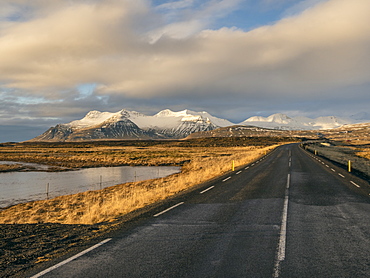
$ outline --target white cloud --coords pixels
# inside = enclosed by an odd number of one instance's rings
[[[164,15],[169,23],[159,27],[158,29],[152,31],[150,35],[152,43],[164,36],[166,36],[178,39],[182,39],[196,34],[205,29],[216,20],[225,16],[237,8],[241,1],[242,0],[213,0],[209,1],[198,1],[202,3],[197,3],[197,1],[183,1],[166,3],[157,7],[158,10],[168,9],[171,11]]]
[[[266,26],[247,32],[235,29],[204,30],[209,20],[225,14],[236,7],[239,1],[210,1],[191,16],[182,16],[181,20],[164,25],[160,17],[146,1],[137,0],[83,1],[57,1],[58,5],[41,6],[47,2],[39,0],[35,6],[32,18],[18,22],[2,23],[0,38],[0,82],[6,88],[17,88],[16,95],[23,92],[47,99],[63,99],[67,91],[82,84],[98,84],[96,90],[100,95],[120,95],[133,98],[178,97],[204,97],[224,99],[250,97],[261,98],[265,97],[306,99],[325,93],[334,98],[338,95],[341,87],[370,83],[370,2],[366,0],[333,0],[322,3],[298,15],[284,19],[271,26]],[[150,42],[150,35],[160,31],[155,40]],[[191,2],[177,2],[185,8]]]
[[[181,1],[176,1],[170,2],[163,4],[160,5],[155,8],[158,10],[174,10],[188,8],[193,6],[194,4],[194,0],[179,0]]]

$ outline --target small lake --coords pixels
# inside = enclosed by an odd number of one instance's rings
[[[110,167],[88,168],[75,171],[59,172],[12,172],[0,173],[0,208],[20,203],[37,200],[42,200],[47,198],[47,189],[49,192],[49,198],[65,195],[73,194],[90,190],[95,190],[123,183],[164,177],[176,173],[180,172],[180,167],[164,166],[152,167],[154,166],[122,166],[120,167]]]

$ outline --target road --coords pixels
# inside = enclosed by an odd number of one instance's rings
[[[370,277],[370,203],[369,188],[367,183],[350,175],[344,171],[301,150],[297,144],[283,146],[256,162],[235,171],[188,195],[175,200],[165,208],[157,209],[131,226],[115,232],[99,244],[64,261],[54,261],[54,266],[40,273],[33,273],[34,277],[216,277]]]

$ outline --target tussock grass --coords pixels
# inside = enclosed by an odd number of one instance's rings
[[[20,164],[0,164],[0,172],[4,172],[17,171],[22,170],[24,167]]]
[[[370,147],[369,149],[364,151],[358,152],[356,152],[356,155],[362,157],[366,158],[366,159],[370,160]]]
[[[274,145],[270,146],[255,146],[227,148],[227,154],[224,149],[205,148],[194,151],[187,150],[188,154],[180,156],[182,161],[186,157],[188,161],[183,165],[181,173],[179,173],[163,178],[131,183],[122,184],[95,191],[91,191],[65,196],[61,196],[50,200],[38,201],[16,205],[1,211],[0,212],[0,223],[15,223],[19,224],[28,223],[52,223],[75,224],[91,224],[109,221],[113,221],[118,217],[155,202],[159,201],[211,179],[226,172],[231,170],[231,163],[234,159],[236,167],[252,162],[279,145]],[[168,160],[168,157],[163,158]]]

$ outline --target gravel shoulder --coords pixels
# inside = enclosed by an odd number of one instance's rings
[[[16,275],[21,275],[22,272],[38,264],[49,260],[57,256],[61,256],[75,248],[84,244],[88,241],[97,237],[107,230],[107,227],[96,225],[76,225],[54,224],[0,224],[0,269],[1,277],[12,277]]]
[[[348,161],[351,160],[351,172],[356,175],[370,182],[370,160],[366,158],[358,156],[352,146],[347,146],[346,144],[339,142],[330,141],[330,143],[324,143],[320,142],[307,144],[304,145],[307,150],[318,156],[321,156],[331,161],[335,164],[345,169],[348,169]]]

